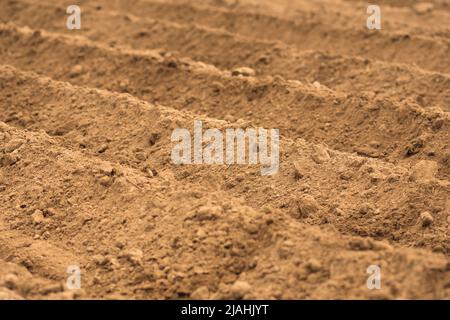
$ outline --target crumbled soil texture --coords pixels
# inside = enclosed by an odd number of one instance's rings
[[[380,0],[382,30],[367,30],[367,2],[362,0],[257,0],[117,0],[75,1],[81,8],[81,30],[66,29],[68,1],[3,0],[0,9],[0,299],[450,299],[450,245],[448,236],[450,213],[450,1]],[[276,175],[262,176],[258,165],[175,165],[171,159],[173,129],[193,129],[194,120],[202,120],[205,128],[217,129],[262,127],[280,129],[280,169]],[[79,266],[81,289],[68,288],[69,266]],[[380,267],[381,288],[369,289],[370,265]]]

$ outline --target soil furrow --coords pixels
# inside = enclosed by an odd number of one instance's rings
[[[237,60],[230,65],[230,59],[225,64],[206,57],[205,63],[213,63],[222,68],[231,68],[242,63],[257,70],[258,75],[263,76],[275,73],[280,75],[287,79],[299,79],[303,82],[318,83],[334,90],[350,93],[366,93],[376,98],[386,98],[416,103],[425,108],[438,107],[446,111],[450,111],[450,78],[442,74],[425,72],[405,65],[391,64],[359,58],[328,55],[322,52],[305,52],[289,55],[285,53],[273,59],[267,56],[268,60],[264,63],[257,61],[252,57],[239,61]],[[1,28],[2,32],[3,49],[1,53],[5,56],[5,63],[12,63],[17,60],[29,64],[29,67],[38,67],[45,68],[47,64],[37,63],[36,59],[51,59],[60,64],[74,63],[74,54],[71,54],[67,62],[63,61],[69,53],[70,48],[62,48],[63,45],[70,46],[79,46],[84,45],[90,47],[99,45],[91,43],[85,44],[81,41],[70,41],[66,36],[58,42],[58,36],[42,35],[36,31],[34,37],[30,39],[30,30],[26,29],[21,30],[3,25]],[[87,63],[92,55],[88,50],[79,61]],[[256,49],[248,48],[249,52],[255,50],[262,53],[269,48]],[[222,61],[226,61],[226,51],[222,51]],[[161,55],[171,55],[160,50]],[[72,50],[80,51],[81,49],[76,47]],[[50,48],[55,43],[56,48]],[[178,51],[179,47],[172,48]],[[209,50],[205,49],[202,54]]]
[[[350,2],[335,0],[325,0],[317,1],[299,0],[295,1],[287,0],[243,0],[237,1],[197,0],[171,0],[172,3],[188,5],[196,4],[213,6],[234,11],[243,11],[278,17],[282,20],[298,21],[307,20],[311,22],[342,27],[360,29],[365,26],[368,18],[367,9],[372,3],[366,1]],[[378,2],[381,12],[381,25],[383,31],[438,37],[450,39],[450,27],[447,23],[450,18],[450,12],[442,9],[446,8],[437,3],[417,3],[411,4],[406,7],[397,7]],[[103,4],[105,8],[124,8],[123,3],[109,1]],[[153,0],[149,1],[143,0],[135,0],[134,6],[143,7],[149,2],[156,2],[167,3],[167,1]]]
[[[128,12],[146,18],[162,19],[196,25],[203,25],[215,28],[222,28],[231,32],[258,39],[281,41],[293,45],[303,50],[317,50],[328,51],[336,54],[360,56],[387,61],[415,64],[425,69],[441,72],[450,73],[450,63],[448,58],[450,54],[449,40],[443,39],[435,39],[401,33],[372,30],[367,30],[362,22],[360,29],[340,27],[330,23],[306,18],[301,20],[293,21],[263,14],[236,10],[220,10],[216,8],[186,4],[137,1]],[[129,2],[119,2],[118,11]],[[105,11],[109,8],[105,5]]]
[[[339,236],[333,232],[307,226],[281,214],[260,213],[242,205],[239,201],[219,192],[206,191],[200,186],[190,186],[190,191],[183,192],[172,179],[160,176],[149,179],[134,171],[116,164],[90,158],[80,153],[60,148],[60,141],[50,138],[44,133],[23,132],[0,123],[2,143],[2,174],[7,180],[1,197],[7,196],[13,200],[2,205],[10,227],[24,233],[43,233],[45,241],[15,249],[18,256],[36,257],[44,247],[50,248],[53,242],[70,247],[81,254],[88,248],[88,252],[79,257],[88,260],[82,267],[84,279],[83,296],[101,298],[122,298],[131,295],[138,298],[181,298],[192,297],[224,299],[235,298],[283,298],[287,299],[310,298],[323,295],[332,296],[337,291],[336,280],[345,277],[348,281],[339,294],[348,298],[390,298],[394,296],[390,284],[408,276],[408,280],[395,285],[395,298],[444,298],[448,296],[448,288],[444,285],[449,276],[447,258],[417,250],[394,248],[382,242]],[[366,285],[366,267],[374,263],[381,264],[385,271],[385,285],[381,291],[360,290]],[[38,259],[27,260],[27,268],[44,273]],[[252,291],[235,290],[241,283],[252,283]],[[17,157],[17,163],[5,165],[4,158]],[[64,260],[51,267],[57,270],[65,267]],[[44,177],[38,172],[43,168],[48,170]],[[110,212],[121,212],[120,216],[112,216]],[[18,243],[17,235],[9,240]],[[78,185],[91,185],[89,190]],[[416,272],[411,277],[411,264]],[[52,251],[47,249],[43,251],[49,255]],[[16,283],[23,279],[16,276]],[[70,257],[65,263],[73,263]],[[285,283],[286,275],[291,280]],[[112,240],[116,246],[108,245]]]
[[[330,91],[321,86],[312,86],[276,78],[245,78],[231,76],[229,72],[222,72],[210,66],[172,57],[166,58],[155,52],[147,54],[95,46],[81,39],[74,41],[60,37],[44,36],[36,32],[19,32],[8,28],[1,31],[1,40],[6,40],[2,54],[4,60],[24,69],[32,70],[59,80],[67,81],[77,85],[85,85],[120,92],[126,92],[148,101],[199,114],[206,114],[211,117],[233,121],[242,119],[254,125],[279,128],[284,136],[291,138],[303,138],[316,142],[324,142],[334,149],[357,153],[365,156],[408,163],[416,163],[422,159],[438,161],[442,177],[449,177],[448,115],[438,110],[423,110],[411,103],[401,104],[371,96],[347,95]]]
[[[144,18],[135,17],[130,13],[117,12],[101,9],[101,7],[85,9],[83,15],[84,27],[78,31],[96,41],[107,41],[112,45],[119,43],[142,49],[150,49],[160,47],[173,51],[178,50],[196,60],[201,60],[217,65],[221,61],[249,59],[249,54],[254,61],[265,62],[267,53],[283,56],[285,50],[290,50],[288,46],[267,41],[281,41],[294,45],[301,50],[317,50],[340,55],[362,56],[380,60],[415,64],[423,68],[443,73],[450,73],[450,65],[449,61],[450,49],[448,41],[413,37],[406,35],[388,35],[371,32],[332,30],[314,24],[305,26],[299,25],[291,21],[280,22],[275,18],[239,13],[229,13],[225,11],[196,11],[194,6],[182,6],[187,10],[181,10],[173,4],[175,10],[168,10],[165,4],[149,3],[135,14],[146,14]],[[57,32],[69,32],[64,25],[65,12],[63,7],[12,1],[3,4],[0,16],[3,22],[11,22],[36,28],[42,28]],[[196,25],[203,24],[215,28],[223,28],[243,35],[266,40],[257,42],[268,52],[256,51],[255,42],[243,37],[238,38],[232,34],[212,30]],[[252,34],[259,26],[270,27],[268,32],[260,33],[259,37]],[[173,24],[161,21],[162,17],[171,21],[179,21],[184,24],[177,27]],[[226,60],[221,57],[224,52],[228,54]],[[375,49],[380,47],[386,48],[382,51]],[[227,22],[229,26],[220,25]],[[36,10],[42,14],[36,15]],[[148,19],[153,16],[156,20]]]
[[[44,130],[53,135],[62,136],[66,147],[84,150],[89,154],[139,169],[149,176],[160,175],[174,176],[183,183],[205,184],[213,190],[225,190],[234,196],[244,198],[251,207],[258,208],[265,207],[267,211],[277,210],[309,224],[332,225],[344,233],[385,239],[406,245],[423,246],[441,252],[448,253],[447,227],[450,207],[449,198],[449,182],[440,180],[433,176],[433,161],[423,161],[412,167],[394,165],[331,150],[321,145],[312,145],[302,140],[281,139],[280,173],[272,177],[261,176],[259,166],[236,166],[216,165],[179,166],[172,164],[170,157],[172,145],[170,138],[173,129],[178,127],[190,129],[199,117],[148,104],[126,95],[119,95],[97,90],[79,88],[20,72],[8,67],[2,67],[1,119],[16,126],[33,130]],[[420,214],[430,211],[434,220],[432,228],[422,227],[420,220]],[[204,127],[223,129],[231,126],[222,121],[204,119]],[[238,122],[234,126],[243,127],[246,123]]]

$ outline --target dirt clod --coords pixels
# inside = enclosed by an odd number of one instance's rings
[[[313,151],[312,158],[317,164],[321,164],[329,160],[330,158],[330,156],[327,150],[327,148],[321,145],[316,145],[313,147]]]
[[[45,218],[43,212],[40,210],[35,210],[31,216],[32,219],[35,224],[40,224],[44,222],[45,220]]]
[[[232,75],[235,76],[242,76],[246,77],[255,76],[256,72],[252,68],[244,67],[240,67],[242,68],[237,68],[232,71]]]
[[[238,280],[231,286],[230,290],[233,298],[236,299],[241,299],[247,294],[251,291],[252,287],[251,286],[248,282],[244,281]]]
[[[427,211],[420,213],[421,226],[422,225],[424,227],[428,227],[433,223],[434,219],[431,213]]]
[[[412,169],[410,177],[413,181],[428,181],[433,180],[435,179],[438,172],[438,166],[436,162],[435,161],[427,160],[422,160],[415,164],[415,165]]]

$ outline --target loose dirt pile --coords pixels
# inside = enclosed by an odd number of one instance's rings
[[[27,298],[276,299],[411,298],[450,299],[450,253],[448,237],[450,210],[450,3],[442,0],[425,5],[418,1],[381,1],[383,30],[366,30],[367,3],[361,0],[331,1],[254,1],[200,0],[192,1],[122,0],[76,1],[82,11],[82,29],[69,31],[65,26],[69,1],[2,0],[0,8],[0,298]],[[205,128],[217,129],[259,127],[280,129],[280,170],[275,176],[262,176],[258,165],[175,165],[171,159],[173,129],[192,128],[195,120],[202,120]],[[81,272],[81,289],[71,291],[66,284],[68,266],[78,266]],[[381,267],[381,289],[371,290],[367,287],[369,265]]]

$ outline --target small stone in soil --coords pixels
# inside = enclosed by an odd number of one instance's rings
[[[421,224],[423,227],[427,227],[431,225],[433,223],[434,219],[430,212],[426,211],[420,214]]]

